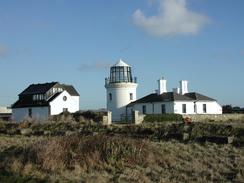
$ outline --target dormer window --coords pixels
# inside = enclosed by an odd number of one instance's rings
[[[34,100],[32,101],[44,100],[45,98],[44,94],[37,94],[33,95],[32,99]]]

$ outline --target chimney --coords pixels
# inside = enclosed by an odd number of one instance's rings
[[[158,93],[157,91],[158,95],[164,94],[163,93],[167,92],[167,90],[166,86],[167,80],[163,79],[165,78],[163,76],[161,80],[160,78],[158,81]]]
[[[173,88],[173,92],[179,94],[180,94],[180,88]]]
[[[185,95],[183,94],[188,93],[188,81],[184,80],[181,80],[180,83],[180,94]]]

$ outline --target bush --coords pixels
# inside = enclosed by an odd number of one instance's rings
[[[178,114],[149,114],[145,116],[144,121],[145,122],[159,122],[174,121],[182,121],[183,119],[182,115]]]

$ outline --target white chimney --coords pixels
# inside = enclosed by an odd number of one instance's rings
[[[181,80],[180,83],[180,94],[185,95],[183,94],[188,93],[188,81],[184,80]]]
[[[167,80],[165,80],[162,76],[162,79],[159,79],[158,82],[158,95],[160,95],[166,92],[167,92],[167,90],[166,86]]]
[[[173,92],[179,94],[180,94],[180,88],[173,88]]]

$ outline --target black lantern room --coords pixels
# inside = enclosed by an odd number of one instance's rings
[[[130,66],[125,63],[121,60],[120,61],[110,68],[110,78],[107,78],[108,81],[106,82],[113,83],[122,83],[127,82],[125,83],[131,82],[129,83],[134,83],[136,82],[136,78],[133,78],[132,75],[132,70]]]

